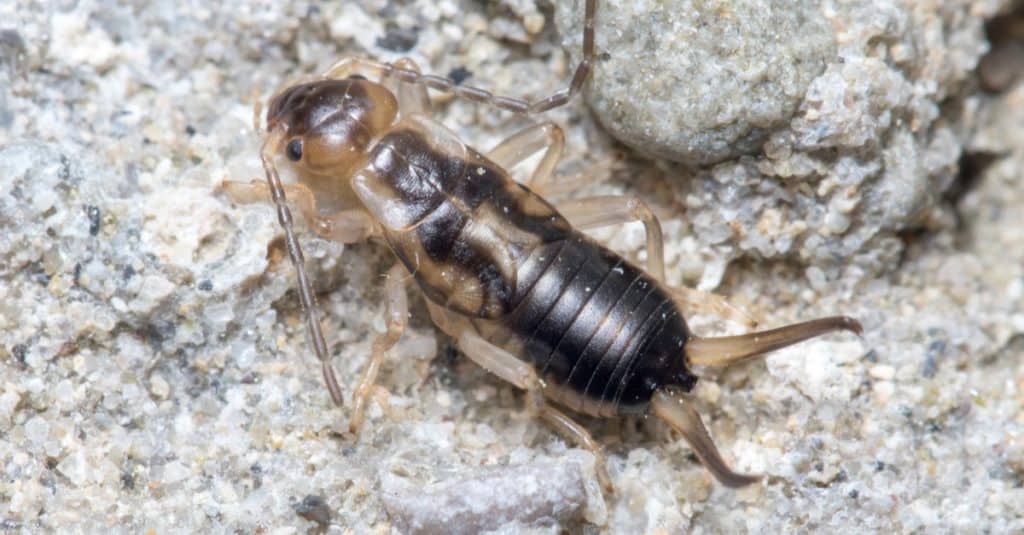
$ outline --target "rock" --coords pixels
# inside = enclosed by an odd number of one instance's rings
[[[606,55],[598,61],[587,94],[589,104],[604,127],[615,137],[641,153],[697,165],[709,164],[760,151],[761,144],[774,132],[788,125],[812,82],[834,58],[836,47],[833,28],[812,1],[776,2],[684,1],[645,3],[617,0],[599,1],[596,35],[597,51]],[[582,2],[558,2],[558,19],[565,44],[578,51]]]
[[[587,512],[588,501],[597,500],[596,511],[589,514],[591,522],[603,523],[603,508],[599,488],[588,489],[583,471],[586,464],[592,472],[593,456],[580,453],[557,463],[539,461],[524,465],[484,468],[468,478],[438,482],[427,486],[415,485],[390,475],[383,476],[383,499],[386,507],[403,533],[434,533],[471,534],[494,530],[514,524],[519,529],[558,526],[582,518]]]
[[[951,221],[943,196],[956,179],[963,144],[974,123],[971,115],[962,113],[965,98],[976,89],[968,81],[987,45],[982,25],[1004,4],[996,0],[950,4],[941,9],[887,2],[679,2],[662,3],[602,2],[595,35],[600,58],[586,92],[591,108],[612,136],[640,151],[687,165],[670,167],[667,174],[680,180],[677,197],[699,238],[728,258],[786,258],[823,269],[830,281],[844,275],[855,278],[893,268],[903,248],[896,234],[910,228],[935,228]],[[563,42],[578,55],[580,2],[565,2],[557,9]]]

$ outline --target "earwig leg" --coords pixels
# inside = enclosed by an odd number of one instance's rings
[[[343,58],[324,73],[324,78],[334,79],[341,78],[354,74],[377,78],[392,77],[404,83],[418,85],[441,92],[450,93],[459,98],[492,106],[515,113],[526,114],[541,113],[565,105],[580,91],[591,73],[595,57],[594,26],[597,0],[585,0],[582,53],[582,59],[575,69],[569,86],[543,98],[530,102],[523,99],[495,95],[488,91],[476,87],[460,85],[450,78],[434,75],[425,75],[397,64],[376,62],[359,58]]]
[[[363,423],[367,401],[371,394],[377,394],[379,400],[381,389],[375,383],[386,352],[392,348],[399,339],[407,326],[408,314],[408,301],[405,287],[406,273],[402,265],[397,264],[388,271],[385,288],[387,323],[386,332],[378,335],[373,341],[371,357],[365,368],[361,379],[353,395],[353,411],[350,423],[350,432],[356,433]]]
[[[249,182],[226,180],[221,182],[217,189],[224,192],[234,203],[245,204],[265,203],[273,199],[269,186],[265,181],[253,180]],[[282,187],[289,202],[297,207],[307,221],[316,217],[315,199],[313,194],[307,187],[297,184],[283,184]]]
[[[561,156],[566,141],[562,129],[553,123],[547,122],[530,126],[516,133],[504,140],[488,152],[487,157],[504,169],[509,170],[521,163],[539,151],[544,151],[539,161],[526,185],[534,191],[540,193],[550,180],[554,168]]]
[[[711,438],[698,413],[682,395],[669,390],[658,390],[653,396],[651,406],[654,413],[676,430],[681,433],[703,465],[720,483],[731,488],[742,487],[757,482],[762,476],[736,473],[731,470],[722,457]]]
[[[639,221],[644,224],[646,233],[648,271],[656,280],[664,282],[665,278],[664,248],[661,225],[659,221],[647,204],[638,198],[625,196],[600,196],[588,198],[570,200],[556,207],[577,229],[587,229],[634,221]]]
[[[373,218],[363,210],[358,209],[346,210],[325,216],[318,214],[314,195],[306,186],[299,184],[282,185],[288,200],[298,208],[303,218],[317,234],[326,239],[348,244],[363,242],[377,231]],[[223,181],[218,188],[229,196],[234,202],[244,204],[265,202],[273,197],[265,181],[254,181],[249,182],[231,181]]]
[[[325,382],[333,402],[340,407],[344,402],[334,371],[330,364],[327,346],[322,333],[315,296],[305,270],[303,252],[294,231],[292,215],[287,203],[285,190],[271,156],[272,152],[277,149],[282,137],[282,131],[275,131],[265,139],[260,152],[260,158],[266,174],[266,178],[277,213],[279,223],[285,232],[286,246],[292,263],[296,272],[298,291],[301,305],[306,315],[307,329],[310,334],[316,355],[320,362]]]
[[[458,337],[458,348],[480,366],[507,382],[527,391],[527,400],[532,411],[562,435],[582,447],[592,452],[595,457],[595,470],[599,481],[609,492],[613,488],[606,467],[606,462],[600,446],[592,437],[588,431],[562,412],[548,404],[544,399],[541,384],[533,368],[510,353],[488,342],[475,332],[467,329]]]
[[[377,234],[377,227],[375,221],[365,210],[356,209],[342,211],[329,215],[316,217],[312,226],[317,233],[324,238],[329,240],[347,244],[360,243]]]
[[[395,89],[400,111],[406,116],[414,114],[424,115],[428,117],[432,115],[432,108],[426,87],[422,85],[399,83]],[[420,70],[415,62],[409,58],[402,58],[394,63],[396,68],[407,69],[419,73]]]
[[[684,309],[689,313],[702,313],[715,316],[741,324],[751,329],[756,327],[759,321],[743,310],[729,303],[725,297],[714,293],[701,291],[684,287],[671,287],[670,289],[680,307]]]
[[[611,492],[615,489],[607,470],[607,463],[600,445],[584,427],[564,413],[547,403],[539,389],[533,389],[528,394],[529,402],[538,416],[555,430],[559,434],[592,453],[595,459],[595,472],[599,482],[606,491]]]
[[[694,337],[686,343],[684,350],[688,363],[697,365],[726,366],[741,362],[750,358],[831,332],[845,330],[861,336],[862,328],[859,322],[846,316],[832,316],[786,326],[775,329],[734,336],[707,338]]]
[[[550,200],[557,197],[573,196],[585,188],[607,181],[612,175],[611,169],[619,164],[617,157],[605,155],[598,157],[594,160],[582,166],[582,168],[569,173],[552,174],[544,180],[528,183],[529,188],[535,193]]]
[[[534,389],[537,382],[536,374],[532,367],[508,352],[490,343],[475,332],[466,329],[459,337],[457,342],[459,349],[478,365],[491,373],[521,389],[528,391]]]

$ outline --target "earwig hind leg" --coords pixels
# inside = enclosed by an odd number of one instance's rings
[[[527,391],[527,401],[531,410],[561,435],[590,451],[595,457],[595,470],[600,484],[610,492],[613,488],[610,477],[607,472],[606,461],[600,446],[593,438],[588,431],[562,412],[548,404],[543,396],[541,384],[532,367],[508,352],[492,344],[470,329],[465,329],[458,338],[458,347],[466,356],[485,369],[512,384]]]
[[[345,210],[329,215],[319,215],[316,206],[315,196],[307,187],[300,184],[283,184],[282,187],[289,201],[298,208],[303,218],[316,233],[325,239],[347,244],[361,243],[376,233],[376,226],[373,219],[365,210],[357,209]],[[234,202],[243,204],[262,203],[273,198],[268,185],[262,181],[243,182],[225,180],[217,188],[228,195]]]
[[[397,342],[406,328],[408,319],[408,300],[405,285],[407,279],[405,268],[401,264],[397,264],[388,271],[385,288],[387,324],[386,332],[378,335],[373,341],[371,357],[364,370],[360,381],[353,395],[353,411],[350,423],[350,432],[355,433],[360,429],[365,417],[366,402],[371,394],[376,394],[379,400],[386,399],[386,394],[380,394],[384,390],[375,384],[385,355]]]
[[[750,329],[755,328],[759,323],[758,319],[740,308],[733,305],[724,297],[717,294],[684,287],[671,287],[670,289],[678,304],[689,313],[703,313],[738,323]]]
[[[607,470],[607,463],[601,447],[588,431],[577,422],[564,413],[545,401],[539,388],[528,392],[528,401],[537,415],[560,434],[593,454],[595,459],[595,472],[599,482],[606,491],[611,492],[615,489]]]
[[[550,181],[555,166],[559,160],[564,149],[565,139],[564,133],[560,127],[550,122],[545,122],[527,127],[504,140],[488,152],[487,157],[506,170],[510,170],[543,149],[543,153],[526,184],[530,189],[539,194],[543,195],[544,188]]]
[[[264,140],[260,152],[260,158],[266,174],[267,184],[276,210],[279,223],[285,232],[286,247],[296,274],[298,291],[301,305],[306,317],[307,329],[311,338],[316,356],[320,362],[324,380],[333,402],[340,407],[343,403],[343,398],[333,369],[330,364],[330,357],[322,331],[315,295],[305,270],[305,261],[301,246],[296,236],[291,211],[288,206],[285,190],[276,167],[273,162],[271,153],[280,143],[283,135],[282,131],[274,131]]]
[[[645,226],[648,272],[657,280],[664,283],[665,277],[664,246],[660,222],[646,203],[638,198],[626,196],[599,196],[587,198],[570,200],[557,206],[558,210],[576,227],[583,230],[634,221],[641,221]]]
[[[736,473],[732,471],[722,457],[711,438],[698,413],[684,396],[669,390],[661,390],[654,393],[651,406],[654,413],[682,435],[705,468],[723,485],[732,488],[747,486],[760,480],[761,476]]]
[[[432,115],[432,107],[426,87],[418,84],[398,83],[395,92],[399,104],[399,108],[403,114],[408,115],[416,114],[423,115],[428,117]],[[402,58],[393,64],[398,68],[405,69],[419,73],[420,70],[416,63],[410,58]]]
[[[862,328],[859,322],[846,316],[833,316],[800,323],[769,330],[734,336],[707,338],[694,337],[686,343],[684,350],[688,362],[695,365],[726,366],[738,363],[768,352],[776,350],[831,332],[845,330],[861,336]]]

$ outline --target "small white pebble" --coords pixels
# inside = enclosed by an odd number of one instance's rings
[[[545,17],[539,13],[532,13],[523,17],[523,26],[526,31],[531,34],[537,34],[543,29],[545,22]]]
[[[875,379],[889,381],[893,379],[895,375],[895,369],[889,365],[879,364],[870,368],[869,373],[870,376]]]
[[[150,381],[150,392],[160,400],[167,399],[170,393],[170,387],[166,380],[159,374],[154,373]]]
[[[874,392],[876,400],[880,403],[885,403],[889,401],[894,393],[894,384],[890,381],[881,381],[874,384]]]

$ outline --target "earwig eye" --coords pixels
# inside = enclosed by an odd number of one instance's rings
[[[285,151],[286,155],[288,159],[294,162],[301,160],[303,151],[302,141],[299,139],[292,139],[287,145]]]

